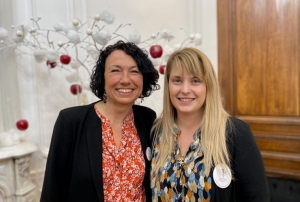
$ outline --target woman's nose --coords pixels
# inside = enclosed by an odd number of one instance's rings
[[[123,72],[122,76],[121,77],[120,83],[125,84],[131,83],[130,82],[130,76],[128,72]]]
[[[182,86],[181,93],[185,93],[186,94],[191,92],[191,89],[189,83],[185,82],[184,82]]]

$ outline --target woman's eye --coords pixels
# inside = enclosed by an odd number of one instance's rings
[[[117,69],[112,69],[111,72],[119,72],[119,70]]]
[[[200,80],[199,79],[196,79],[192,80],[192,83],[200,83]]]
[[[173,82],[176,83],[180,83],[182,81],[179,79],[173,79]]]
[[[202,83],[202,79],[200,78],[195,77],[191,79],[191,83],[194,84]]]
[[[141,72],[137,70],[133,70],[130,72],[134,73],[138,73],[137,74]]]

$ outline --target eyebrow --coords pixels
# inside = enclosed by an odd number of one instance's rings
[[[180,76],[173,76],[169,77],[169,79],[174,79],[183,78]]]
[[[183,76],[173,75],[175,76],[171,76],[170,78],[181,78]],[[201,79],[203,78],[199,78],[199,77],[194,76],[189,79]]]
[[[119,65],[112,65],[107,68],[115,67],[120,68],[122,67]],[[136,68],[134,67],[138,68],[139,67],[135,65],[133,66],[128,67],[131,69],[132,68]]]

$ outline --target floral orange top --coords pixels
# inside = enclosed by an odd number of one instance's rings
[[[123,202],[141,202],[146,201],[145,190],[143,186],[143,182],[145,174],[145,161],[140,141],[134,122],[134,116],[133,111],[125,118],[122,124],[122,134],[120,148],[118,151],[113,137],[113,133],[110,120],[102,115],[95,107],[96,112],[102,121],[102,136],[103,144],[102,142],[103,151],[102,155],[103,161],[102,163],[103,167],[103,180],[104,200],[110,202],[114,201]]]

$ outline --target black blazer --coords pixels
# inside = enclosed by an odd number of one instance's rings
[[[101,120],[96,113],[94,107],[94,103],[89,105],[69,108],[61,111],[57,119],[55,124],[50,147],[47,162],[41,200],[43,202],[49,201],[54,202],[65,201],[80,202],[84,201],[89,202],[104,201],[102,170],[102,127]],[[150,180],[150,172],[151,162],[146,157],[146,149],[151,146],[150,130],[155,119],[156,115],[154,111],[146,107],[134,105],[133,107],[135,124],[141,143],[146,165],[146,172],[144,182],[146,193],[147,202],[151,201]]]

